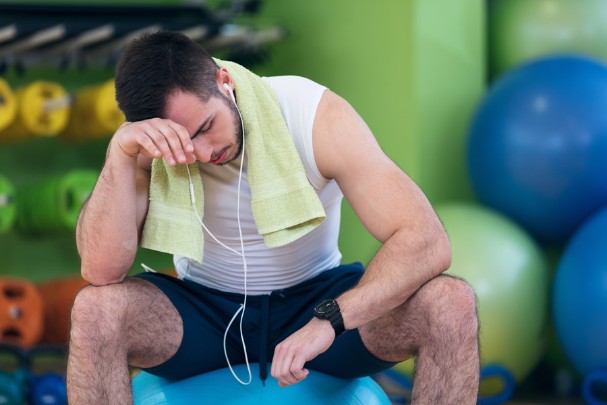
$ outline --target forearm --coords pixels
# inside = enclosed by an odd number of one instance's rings
[[[137,250],[138,242],[136,191],[136,175],[137,169],[136,156],[127,155],[111,141],[105,163],[101,172],[95,188],[80,215],[76,232],[77,247],[81,258],[82,274],[85,279],[95,285],[111,284],[122,281],[128,272],[132,264]]]
[[[440,223],[431,229],[423,227],[426,231],[425,236],[421,236],[418,230],[399,230],[387,239],[367,268],[358,285],[337,298],[346,329],[358,328],[385,315],[403,303],[425,283],[439,274],[449,266],[450,258],[450,249],[446,235]],[[272,368],[272,375],[279,380],[279,386],[285,386],[296,383],[307,377],[308,371],[303,367],[306,363],[328,349],[336,337],[330,323],[313,317],[307,324],[276,346]]]
[[[444,271],[449,267],[451,258],[450,245],[442,226],[438,224],[424,233],[425,237],[411,237],[412,231],[401,230],[392,235],[383,245],[369,264],[363,276],[357,286],[341,295],[337,300],[340,306],[346,329],[352,329],[357,328],[388,313],[403,303],[424,284]]]

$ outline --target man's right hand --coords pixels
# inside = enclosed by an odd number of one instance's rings
[[[169,119],[153,118],[147,120],[135,122],[126,122],[122,124],[113,136],[113,140],[123,153],[131,157],[136,157],[142,155],[151,158],[158,158],[163,157],[170,166],[174,166],[179,163],[186,163],[190,164],[196,161],[193,144],[189,134],[183,126]]]

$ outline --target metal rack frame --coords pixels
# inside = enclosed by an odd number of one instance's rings
[[[80,67],[106,65],[113,66],[125,45],[133,38],[145,32],[153,32],[165,29],[179,31],[200,43],[211,52],[227,51],[233,54],[263,52],[262,45],[282,39],[287,32],[278,26],[260,31],[252,27],[234,24],[233,20],[240,13],[248,11],[239,1],[230,11],[223,10],[216,11],[202,5],[165,6],[107,5],[56,5],[0,4],[0,71],[10,66],[22,69],[31,66],[57,66],[66,68],[75,65]],[[249,6],[249,12],[258,8]]]

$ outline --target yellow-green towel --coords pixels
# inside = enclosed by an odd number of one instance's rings
[[[322,223],[326,216],[319,198],[307,179],[303,165],[295,147],[273,90],[258,76],[236,63],[216,60],[218,64],[228,70],[234,82],[238,105],[243,118],[245,137],[245,150],[248,162],[248,176],[252,197],[252,211],[259,234],[263,235],[266,246],[275,247],[287,244],[306,234]],[[152,165],[152,174],[150,188],[150,202],[142,237],[142,247],[186,257],[202,263],[203,243],[203,230],[196,217],[190,197],[187,165],[178,165],[172,169],[161,159],[155,159]],[[189,167],[194,184],[197,208],[201,218],[204,209],[202,184],[198,166],[192,163]]]

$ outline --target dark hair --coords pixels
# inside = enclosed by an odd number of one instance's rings
[[[217,88],[215,75],[218,66],[206,50],[183,34],[169,31],[162,31],[150,34],[145,34],[131,41],[122,54],[116,68],[115,82],[117,103],[128,121],[132,122],[163,116],[166,105],[167,98],[173,91],[178,90],[194,94],[204,102],[213,96],[222,94]]]

